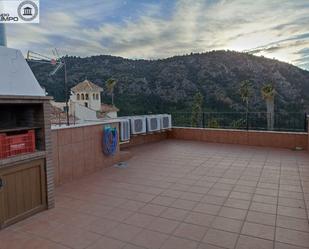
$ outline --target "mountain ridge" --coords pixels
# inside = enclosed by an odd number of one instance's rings
[[[85,57],[65,56],[68,70],[68,82],[70,88],[86,78],[104,88],[106,80],[112,77],[118,81],[115,91],[115,103],[120,109],[122,114],[133,114],[182,111],[190,111],[194,94],[200,91],[204,97],[204,111],[244,111],[244,107],[239,94],[239,84],[243,79],[252,81],[253,94],[250,103],[250,111],[265,111],[265,105],[260,92],[263,85],[272,81],[278,93],[276,100],[276,111],[295,112],[302,112],[309,111],[309,90],[309,71],[299,68],[288,63],[268,58],[255,56],[251,54],[225,50],[202,53],[194,53],[153,60],[123,58],[118,56],[106,55],[100,55]],[[46,88],[47,92],[59,101],[64,99],[63,84],[63,73],[59,72],[53,79],[47,76],[52,69],[51,65],[30,62],[30,65],[40,84]],[[104,91],[103,96],[103,102],[110,103],[110,96]]]

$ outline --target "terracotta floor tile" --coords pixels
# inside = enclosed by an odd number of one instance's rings
[[[243,200],[249,200],[247,201],[251,200],[251,199],[253,195],[252,193],[240,192],[232,191],[229,196],[231,198]]]
[[[126,199],[119,198],[108,196],[100,196],[100,204],[101,203],[107,205],[107,206],[118,207],[127,201],[126,200]],[[99,197],[99,196],[97,197],[98,199]]]
[[[207,192],[211,189],[207,187],[197,186],[193,186],[189,188],[185,191],[199,194],[205,195],[203,194],[209,193]]]
[[[31,233],[31,234],[36,235],[43,237],[47,237],[58,228],[63,226],[63,224],[57,222],[41,220],[34,221],[29,223],[24,224],[26,225],[21,225],[13,230]]]
[[[161,217],[170,219],[179,221],[183,221],[187,215],[188,215],[189,211],[181,209],[172,208],[168,208],[160,214]]]
[[[302,190],[300,186],[290,185],[280,184],[280,190],[283,190],[297,192],[302,192]]]
[[[293,207],[298,208],[304,208],[305,206],[304,200],[300,199],[302,200],[293,199],[289,198],[279,197],[278,204],[281,206]]]
[[[117,208],[113,208],[112,210],[105,215],[103,216],[106,218],[118,221],[120,222],[133,215],[135,213],[133,212],[128,210]]]
[[[28,234],[24,233],[14,232],[15,233],[5,232],[1,231],[0,236],[0,248],[3,249],[68,249],[68,247],[59,244],[42,238],[32,236]]]
[[[292,230],[281,228],[277,227],[276,232],[276,241],[293,245],[305,247],[308,247],[309,243],[309,233]]]
[[[302,200],[303,198],[303,194],[298,192],[294,192],[290,191],[280,190],[279,193],[279,197],[289,198],[294,199]]]
[[[134,238],[131,243],[141,246],[145,248],[154,249],[159,249],[168,238],[168,235],[163,234],[158,232],[146,230],[144,230]]]
[[[176,198],[169,197],[163,196],[159,196],[155,198],[152,201],[153,204],[155,204],[169,207],[176,199]]]
[[[89,247],[86,248],[89,249],[121,249],[125,244],[125,243],[118,240],[113,239],[111,238],[103,237],[97,241]]]
[[[212,189],[207,193],[210,195],[218,196],[221,197],[225,197],[229,196],[230,192],[231,191],[226,190],[216,189]]]
[[[157,231],[163,233],[167,233],[169,234],[173,232],[179,224],[179,222],[177,221],[172,220],[158,217],[152,221],[150,225],[147,226],[148,229],[151,230]]]
[[[240,232],[243,222],[244,221],[241,221],[233,219],[222,217],[216,217],[212,224],[212,228],[216,229],[221,230],[238,233]]]
[[[307,215],[305,209],[300,208],[286,207],[282,206],[278,206],[278,215],[288,216],[296,218],[307,219]]]
[[[223,205],[224,201],[225,203],[226,197],[222,197],[210,195],[205,195],[201,201],[202,202],[203,202],[216,205]]]
[[[174,190],[169,189],[164,191],[161,193],[161,196],[171,197],[174,198],[178,198],[184,193],[186,192]]]
[[[246,216],[246,210],[240,209],[231,208],[227,207],[223,207],[220,212],[219,215],[220,216],[228,218],[236,219],[240,220],[244,220]]]
[[[179,208],[177,209],[191,210],[196,206],[198,202],[186,200],[178,199],[170,205],[172,206],[170,207]]]
[[[200,212],[209,214],[216,215],[218,214],[221,208],[221,206],[210,204],[204,203],[200,203],[192,210],[195,212]]]
[[[255,202],[259,202],[269,204],[277,205],[278,198],[275,196],[267,196],[263,195],[255,194],[253,198],[254,203]]]
[[[275,226],[276,220],[276,215],[264,213],[253,211],[249,211],[246,218],[246,221],[250,222],[255,223],[266,225]]]
[[[124,224],[120,224],[109,232],[108,231],[107,236],[111,237],[118,240],[130,242],[136,235],[142,231],[142,229],[141,228],[130,225]]]
[[[121,249],[145,249],[145,248],[131,244],[128,244],[126,245]]]
[[[127,218],[129,219],[124,220],[124,223],[140,227],[145,227],[151,224],[151,223],[155,218],[156,217],[145,214],[137,213]]]
[[[203,240],[202,239],[205,235],[208,228],[206,227],[194,225],[193,224],[181,223],[177,228],[174,234],[176,236],[188,239],[199,241]]]
[[[147,203],[153,200],[156,196],[156,195],[144,193],[140,193],[138,194],[131,198],[136,201],[143,202]]]
[[[148,204],[138,210],[139,214],[140,213],[156,216],[159,216],[163,211],[167,209],[167,207],[159,205],[152,204]]]
[[[238,236],[237,234],[219,230],[211,229],[209,229],[205,236],[203,240],[203,242],[210,244],[212,244],[216,246],[220,246],[225,248],[229,248],[231,249],[235,246]]]
[[[161,249],[196,249],[198,244],[195,242],[191,240],[181,239],[183,238],[173,237],[173,236],[168,239],[168,240],[164,242],[163,247],[162,245]]]
[[[276,189],[271,189],[257,188],[255,192],[255,194],[263,195],[267,196],[271,196],[275,197],[278,196],[278,190]]]
[[[207,214],[200,213],[194,212],[190,212],[187,217],[186,217],[184,221],[188,223],[194,224],[197,225],[209,227],[210,226],[212,221],[214,220],[215,216]]]
[[[129,200],[126,202],[122,205],[121,204],[121,208],[132,211],[136,211],[140,209],[145,206],[145,203],[144,202],[140,202],[131,200]]]
[[[181,194],[179,198],[181,199],[193,201],[200,201],[203,197],[205,195],[196,193],[184,192],[186,193]]]
[[[245,200],[236,199],[232,198],[228,198],[224,204],[224,206],[229,207],[243,209],[247,210],[249,208],[250,202],[251,201]]]
[[[307,219],[300,219],[292,217],[278,215],[277,218],[277,226],[284,228],[307,232],[309,233],[309,224]]]
[[[198,249],[223,249],[223,247],[219,247],[212,245],[204,243],[200,243],[202,244],[199,244]]]
[[[100,235],[93,233],[81,230],[81,229],[74,228],[70,226],[64,226],[50,234],[51,235],[47,238],[55,242],[61,243],[63,245],[70,247],[74,249],[81,249],[85,248],[93,243],[101,237]]]
[[[224,249],[228,248],[239,249],[300,249],[309,248],[309,231],[305,208],[305,202],[309,208],[309,154],[305,152],[294,152],[290,150],[277,149],[176,140],[169,140],[163,142],[129,148],[134,156],[128,162],[129,167],[124,169],[108,168],[55,188],[56,208],[41,213],[6,229],[0,231],[0,249],[148,249],[173,248]],[[276,224],[275,245],[272,240]],[[277,215],[277,201],[279,206]]]
[[[249,186],[254,187],[257,185],[257,181],[247,180],[239,180],[237,183],[237,184],[245,186]]]
[[[276,227],[259,224],[247,222],[245,222],[241,232],[242,234],[255,237],[264,239],[273,240],[274,238],[275,228]]]
[[[88,231],[104,235],[105,234],[114,228],[119,224],[119,222],[103,218],[100,218],[91,223],[87,226],[86,225],[85,230],[89,230]]]
[[[281,243],[280,242],[276,242],[275,244],[275,248],[273,249],[304,249],[304,247],[293,246],[293,245]]]
[[[254,193],[255,189],[255,186],[250,186],[240,185],[236,185],[233,190],[238,192],[253,193]]]
[[[273,241],[266,240],[242,235],[239,238],[238,243],[237,241],[236,249],[273,249]]]
[[[230,184],[219,182],[217,182],[217,183],[213,185],[213,189],[214,188],[225,190],[229,190],[230,191],[234,188],[234,184]]]
[[[263,203],[253,202],[252,203],[250,207],[250,210],[260,212],[274,214],[276,214],[277,210],[277,209],[276,205],[267,204]]]

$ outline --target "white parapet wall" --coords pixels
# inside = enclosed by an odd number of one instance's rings
[[[97,116],[96,111],[88,108],[78,103],[71,102],[72,104],[74,114],[78,119],[83,121],[88,120],[97,120]]]

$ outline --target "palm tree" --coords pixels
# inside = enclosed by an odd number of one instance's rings
[[[267,109],[267,124],[268,130],[273,130],[274,128],[274,106],[274,101],[276,92],[274,86],[270,83],[268,83],[263,86],[261,91],[263,99],[265,100]]]
[[[106,83],[106,86],[108,91],[111,95],[112,99],[112,104],[114,107],[114,89],[117,83],[117,81],[116,80],[111,78],[112,79],[108,79]]]
[[[192,127],[198,127],[202,126],[202,115],[203,107],[202,109],[203,103],[203,95],[199,92],[195,94],[193,103],[192,107],[192,111],[191,122]]]
[[[245,102],[246,106],[246,122],[247,130],[249,127],[248,121],[249,105],[249,100],[251,96],[251,84],[249,80],[245,80],[240,83],[240,93],[242,101]]]

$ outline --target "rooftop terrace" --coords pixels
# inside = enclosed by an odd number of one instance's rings
[[[56,207],[0,231],[0,249],[7,249],[120,249],[208,249],[231,248],[244,249],[294,249],[309,248],[309,231],[308,218],[309,196],[309,153],[304,151],[300,152],[285,149],[209,143],[194,141],[166,140],[161,142],[131,148],[133,155],[126,168],[110,167],[56,188]]]

